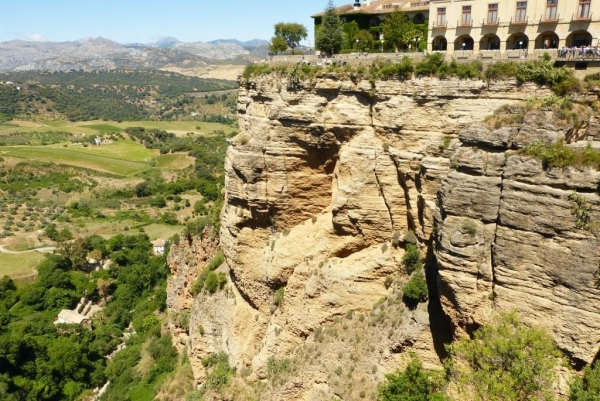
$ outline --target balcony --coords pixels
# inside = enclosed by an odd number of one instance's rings
[[[514,17],[516,18],[511,18],[510,23],[510,25],[524,25],[528,24],[528,16],[524,18],[520,18]]]
[[[434,30],[436,28],[446,29],[447,27],[447,21],[443,20],[445,21],[435,21],[433,22],[433,26]]]
[[[499,21],[497,17],[493,19],[484,19],[482,23],[483,26],[497,26],[499,25]]]
[[[572,21],[582,21],[580,22],[592,21],[592,19],[593,13],[591,13],[587,12],[589,13],[577,14],[573,14]]]
[[[557,15],[553,16],[541,16],[539,22],[539,24],[554,24],[558,23],[560,19],[560,15]]]
[[[466,19],[458,20],[457,23],[457,27],[472,27],[473,23],[471,18],[464,18]]]

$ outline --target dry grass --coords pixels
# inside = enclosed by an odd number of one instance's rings
[[[43,259],[44,254],[40,252],[27,252],[15,254],[12,254],[0,252],[0,277],[6,275],[14,279],[24,278],[35,274],[36,272],[33,268]]]

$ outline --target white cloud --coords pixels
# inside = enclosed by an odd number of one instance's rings
[[[45,40],[45,39],[42,34],[36,33],[32,33],[34,34],[27,34],[23,35],[27,40],[31,41],[40,42]]]

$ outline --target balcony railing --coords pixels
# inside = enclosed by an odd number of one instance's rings
[[[497,17],[493,19],[484,19],[482,23],[483,26],[494,26],[499,25],[499,21]]]
[[[539,23],[542,24],[548,24],[555,23],[559,22],[560,18],[560,14],[553,17],[548,17],[544,15],[541,16],[540,19]]]
[[[434,21],[433,26],[433,28],[447,28],[447,21]]]
[[[460,27],[472,27],[473,23],[471,18],[467,18],[469,19],[465,19],[459,20],[457,22],[457,26]]]
[[[572,20],[575,21],[591,21],[592,19],[593,13],[588,13],[584,15],[573,14]]]
[[[528,15],[526,18],[522,18],[518,19],[515,17],[516,18],[511,18],[510,23],[510,25],[523,25],[528,23]]]

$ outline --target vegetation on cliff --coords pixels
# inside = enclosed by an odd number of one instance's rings
[[[367,79],[373,83],[378,79],[410,79],[414,77],[436,77],[442,79],[454,77],[462,79],[479,79],[492,80],[515,79],[522,83],[531,82],[550,87],[559,95],[563,95],[582,90],[582,86],[579,80],[574,77],[571,70],[563,66],[557,66],[548,56],[538,60],[523,63],[509,62],[499,62],[485,65],[478,61],[469,62],[445,61],[445,54],[437,53],[426,56],[415,64],[411,58],[405,57],[398,63],[393,64],[380,59],[374,61],[368,65],[345,65],[333,63],[325,67],[304,65],[299,68],[295,66],[278,66],[272,67],[265,64],[251,64],[246,67],[242,75],[247,82],[252,77],[276,72],[289,78],[292,74],[297,75],[300,80],[311,80],[318,75],[324,72],[330,73],[334,72],[344,76]]]

